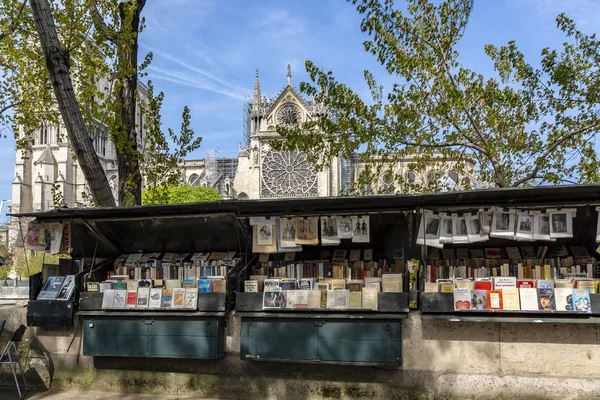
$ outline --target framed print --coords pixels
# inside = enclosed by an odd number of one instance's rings
[[[293,218],[280,218],[280,227],[279,231],[280,247],[296,247],[296,224]]]
[[[573,237],[573,232],[572,219],[576,213],[576,209],[573,208],[569,209],[549,209],[545,211],[549,216],[550,238],[569,238]]]
[[[352,239],[352,217],[344,216],[338,216],[337,219],[338,228],[337,229],[337,235],[338,239]]]
[[[519,240],[528,241],[534,241],[534,220],[533,215],[530,215],[529,212],[523,211],[517,212],[517,221],[515,235],[515,239]]]
[[[258,226],[259,228],[258,233],[257,244],[261,246],[265,246],[272,245],[273,243],[273,234],[274,226],[270,224],[259,224]]]
[[[422,210],[420,224],[416,240],[416,243],[420,245],[425,245],[438,248],[442,248],[443,244],[440,243],[439,238],[441,225],[441,221],[440,216],[435,214],[430,210]]]
[[[534,240],[554,241],[556,239],[550,238],[550,228],[549,215],[545,213],[538,213],[533,215],[534,225]]]
[[[515,210],[497,210],[493,212],[492,223],[490,233],[490,237],[494,237],[512,239],[515,235],[515,227],[516,217]]]
[[[480,220],[482,234],[483,233],[489,234],[491,229],[493,214],[492,210],[486,210],[480,209],[478,214]]]

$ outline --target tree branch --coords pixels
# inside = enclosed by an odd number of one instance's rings
[[[516,187],[532,179],[536,178],[542,162],[557,148],[564,142],[569,139],[586,131],[593,128],[597,128],[599,124],[593,124],[569,133],[556,140],[553,144],[549,146],[545,152],[536,160],[534,169],[527,175],[513,183],[512,186]]]
[[[102,33],[111,43],[116,44],[118,38],[116,34],[110,31],[110,30],[104,21],[97,7],[96,0],[87,0],[88,4],[92,17],[94,25],[96,30]]]
[[[8,32],[0,32],[0,42],[6,36],[11,33],[15,31],[17,27],[17,25],[13,19],[13,22],[9,25],[9,29]],[[24,0],[22,3],[17,16],[15,19],[17,20],[20,19],[25,8],[27,1],[28,0]]]
[[[1,108],[0,109],[0,115],[1,115],[8,110],[20,104],[20,102],[15,102],[10,104],[9,104]]]

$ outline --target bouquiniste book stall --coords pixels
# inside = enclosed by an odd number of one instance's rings
[[[171,214],[170,209],[158,206],[102,210],[63,210],[37,215],[37,223],[44,224],[68,218],[72,234],[71,254],[74,258],[85,257],[91,261],[72,278],[79,288],[76,316],[80,317],[83,330],[83,354],[93,356],[191,358],[217,358],[224,354],[224,327],[226,314],[231,310],[239,272],[246,263],[247,234],[234,215],[226,212],[215,213]],[[37,298],[41,300],[50,295],[60,278],[50,276]]]

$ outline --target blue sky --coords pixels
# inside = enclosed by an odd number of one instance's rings
[[[191,156],[200,159],[207,150],[217,150],[219,156],[236,157],[242,136],[242,107],[244,96],[252,93],[255,71],[258,67],[262,92],[276,93],[286,85],[287,63],[292,65],[292,82],[295,86],[308,79],[304,66],[305,59],[334,72],[336,77],[367,97],[368,90],[363,78],[364,68],[372,70],[385,87],[394,81],[384,74],[374,58],[363,50],[362,43],[366,37],[360,30],[360,17],[352,5],[342,0],[200,0],[169,0],[165,1],[148,1],[144,13],[148,27],[140,36],[140,59],[150,50],[155,55],[148,73],[156,88],[165,93],[162,119],[164,128],[180,129],[182,107],[189,105],[192,115],[192,126],[203,139],[202,147]],[[492,64],[482,50],[486,43],[500,45],[514,39],[532,63],[538,60],[541,49],[547,46],[558,47],[565,39],[555,26],[555,16],[564,11],[588,33],[597,32],[600,24],[600,8],[595,0],[476,0],[470,22],[459,48],[463,65],[486,75],[493,74]],[[12,179],[14,175],[14,140],[0,139],[0,154],[4,167],[0,171],[0,199],[10,198]]]

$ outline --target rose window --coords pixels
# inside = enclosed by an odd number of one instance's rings
[[[261,197],[310,197],[318,195],[318,181],[315,169],[309,161],[304,153],[296,151],[291,152],[270,150],[264,157],[262,165]]]

